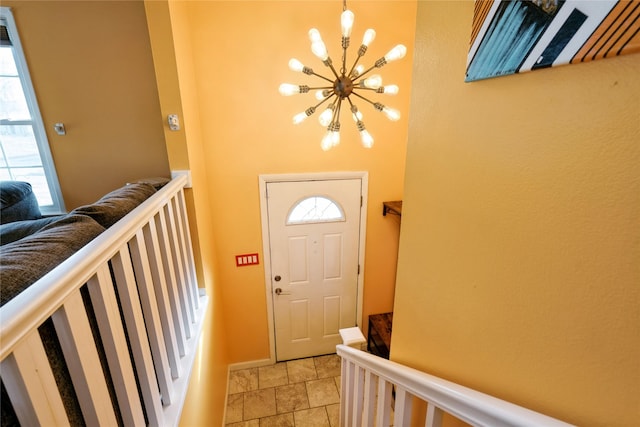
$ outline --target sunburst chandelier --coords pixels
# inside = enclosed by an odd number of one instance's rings
[[[391,121],[400,120],[400,112],[381,103],[372,101],[363,95],[368,92],[381,94],[394,95],[400,90],[397,85],[383,86],[381,76],[377,74],[368,75],[373,71],[382,67],[388,63],[403,58],[406,54],[406,47],[401,44],[397,45],[367,69],[358,63],[377,34],[372,28],[366,30],[352,66],[347,71],[347,53],[354,21],[354,13],[347,9],[345,0],[341,17],[342,41],[342,58],[340,72],[336,71],[319,31],[313,27],[309,32],[312,52],[331,70],[333,77],[329,78],[317,73],[294,58],[289,61],[289,68],[294,71],[315,76],[329,83],[329,85],[314,87],[284,83],[280,85],[279,90],[282,95],[287,96],[314,91],[318,103],[293,117],[293,123],[297,125],[316,112],[319,107],[326,103],[327,107],[319,116],[319,123],[328,130],[321,142],[321,148],[326,151],[340,143],[340,114],[345,101],[360,133],[362,145],[366,148],[371,148],[374,142],[373,138],[367,130],[362,119],[362,114],[354,102],[361,99],[372,105],[374,109],[385,114]]]

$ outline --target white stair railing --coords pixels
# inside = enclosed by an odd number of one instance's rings
[[[342,358],[340,423],[341,427],[366,427],[409,426],[411,422],[414,398],[428,403],[425,427],[441,427],[443,413],[448,413],[474,426],[500,427],[504,426],[523,427],[527,426],[544,427],[565,427],[571,425],[564,422],[428,374],[345,345],[337,345],[337,354]],[[395,390],[395,403],[392,409],[392,390]]]

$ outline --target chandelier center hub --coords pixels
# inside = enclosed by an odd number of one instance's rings
[[[343,99],[347,97],[352,93],[353,89],[353,83],[351,79],[344,75],[340,76],[334,83],[333,88],[335,94],[339,97]]]

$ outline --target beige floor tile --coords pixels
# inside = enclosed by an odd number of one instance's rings
[[[314,357],[314,363],[317,371],[318,379],[333,377],[341,375],[341,358],[336,354]]]
[[[242,392],[237,394],[232,394],[228,396],[227,400],[226,417],[225,422],[226,424],[239,422],[243,420],[243,396]]]
[[[259,386],[260,389],[279,386],[288,384],[288,379],[287,368],[286,363],[278,363],[271,366],[267,366],[258,368],[258,372]]]
[[[331,427],[328,418],[327,413],[324,407],[315,408],[304,410],[294,412],[295,424],[296,426],[313,427]]]
[[[339,427],[340,404],[335,404],[331,405],[328,405],[325,407],[327,412],[328,417],[331,427]]]
[[[309,409],[309,403],[305,383],[299,383],[277,387],[275,392],[276,394],[276,408],[278,414],[304,409]]]
[[[295,426],[293,413],[284,414],[263,418],[260,419],[260,427],[293,427]]]
[[[290,384],[316,379],[317,379],[317,374],[314,363],[313,358],[308,358],[304,359],[300,359],[286,362],[289,380]]]
[[[234,371],[231,371],[229,377],[229,394],[241,393],[258,389],[258,368],[252,368],[250,369],[246,369]]]
[[[315,407],[338,403],[340,400],[338,392],[334,378],[328,378],[319,380],[307,381],[306,384],[310,407]]]
[[[252,419],[276,415],[275,390],[273,387],[268,389],[256,390],[244,393],[244,407],[243,416],[245,421]]]
[[[338,392],[339,396],[341,393],[341,376],[338,376],[334,378],[335,382]]]

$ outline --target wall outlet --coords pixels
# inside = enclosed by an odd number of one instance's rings
[[[251,254],[235,255],[236,261],[236,266],[238,267],[251,265],[255,265],[259,264],[259,260],[258,253],[253,253]]]

